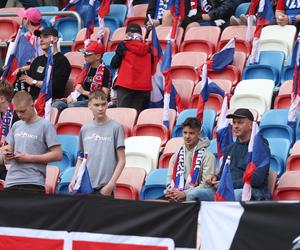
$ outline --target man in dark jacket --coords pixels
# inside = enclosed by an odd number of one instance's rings
[[[219,183],[219,182],[227,157],[231,156],[230,169],[236,201],[237,200],[241,200],[243,185],[243,175],[248,164],[248,147],[252,130],[252,123],[254,119],[253,114],[247,109],[241,108],[236,110],[233,114],[228,115],[227,118],[232,118],[233,120],[232,129],[233,127],[233,133],[237,138],[235,142],[228,146],[224,154],[222,165],[219,174],[214,176],[208,176],[205,182],[213,187],[199,190],[196,192],[190,192],[186,200],[214,200],[214,195]],[[268,189],[268,177],[270,158],[270,152],[267,140],[262,138],[269,153],[269,159],[266,161],[266,165],[256,169],[252,176],[251,184],[252,188],[252,200],[266,200],[271,199],[271,195]]]
[[[111,62],[111,66],[116,69],[119,68],[117,79],[114,86],[117,91],[117,95],[118,107],[123,107],[134,108],[139,112],[147,108],[150,100],[150,93],[152,89],[152,75],[154,68],[153,62],[154,62],[151,50],[142,40],[142,31],[140,26],[136,24],[128,24],[126,31],[126,40],[120,43],[116,49],[116,53]]]

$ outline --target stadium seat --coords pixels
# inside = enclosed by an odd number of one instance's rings
[[[47,165],[46,172],[45,189],[46,194],[54,194],[56,193],[56,189],[58,184],[59,172],[59,168],[55,166],[49,165]]]
[[[208,77],[212,80],[214,81],[218,79],[227,80],[231,81],[233,86],[235,86],[238,82],[240,80],[240,76],[239,69],[232,65],[228,65],[224,70],[220,71],[214,71],[210,69],[208,69]]]
[[[247,3],[243,3],[239,4],[235,11],[234,16],[238,18],[243,14],[245,14],[245,16],[248,12],[248,8],[249,10],[250,3],[246,2]]]
[[[224,29],[221,35],[221,37],[217,47],[217,50],[221,50],[228,42],[231,38],[236,37],[236,40],[235,51],[240,51],[246,53],[247,57],[250,55],[251,51],[251,43],[246,40],[246,36],[247,26],[240,25],[242,26],[229,26]],[[254,34],[254,30],[253,28],[253,32]]]
[[[213,110],[209,109],[205,109],[204,111],[204,115],[202,127],[202,136],[207,137],[210,139],[212,138],[213,129],[215,124],[216,118],[216,112]],[[185,120],[190,117],[196,117],[197,111],[197,109],[189,109],[182,111],[179,115],[177,119],[176,124],[173,129],[172,133],[172,137],[181,137],[182,135],[182,125]]]
[[[299,140],[295,142],[291,150],[290,155],[287,160],[286,163],[286,170],[289,171],[299,171],[300,169],[300,140]]]
[[[80,131],[80,129],[85,123],[90,122],[93,120],[93,115],[91,111],[87,108],[83,107],[76,107],[74,108],[68,108],[62,111],[58,119],[58,121],[56,125],[56,130],[58,134],[73,134],[78,135]]]
[[[19,25],[16,21],[13,20],[3,19],[0,18],[0,31],[1,29],[0,36],[0,42],[8,42],[12,40],[16,37],[18,31]]]
[[[40,10],[41,13],[51,12],[55,12],[59,11],[58,7],[56,6],[37,6],[39,7],[35,7]],[[51,21],[50,23],[51,19],[55,16],[42,16],[42,26],[45,27],[50,27],[51,25]]]
[[[274,197],[275,191],[277,180],[277,174],[274,170],[270,169],[269,168],[268,183],[268,188],[270,192],[272,195],[272,197]]]
[[[147,109],[142,111],[139,115],[137,121],[137,122],[132,131],[132,135],[135,136],[155,136],[160,137],[161,141],[163,147],[168,140],[170,138],[171,132],[174,126],[176,118],[176,111],[172,109],[169,110],[169,126],[167,129],[163,123],[163,108],[150,108],[152,109]]]
[[[120,42],[126,40],[126,35],[125,30],[126,32],[126,27],[119,27],[121,28],[117,28],[112,35],[110,41],[109,40],[107,51],[115,51],[117,47]],[[142,29],[142,34],[144,40],[146,35],[146,31],[145,27],[141,27]]]
[[[300,181],[299,183],[300,175],[300,171],[287,171],[279,178],[278,185],[276,191],[276,195],[275,199],[278,200],[300,200]]]
[[[188,109],[190,105],[190,102],[192,95],[194,87],[194,81],[190,80],[182,79],[172,80],[173,85],[176,90],[177,94],[180,98],[179,104],[177,106],[177,112],[180,112],[184,110],[184,109]]]
[[[169,162],[173,154],[180,148],[184,141],[183,142],[183,137],[175,137],[173,138],[172,138],[167,142],[163,152],[161,156],[160,156],[158,168],[168,168],[169,164]]]
[[[277,109],[287,109],[290,107],[291,103],[291,96],[293,85],[293,81],[291,80],[289,80],[285,82],[280,86],[278,95],[276,97],[274,103],[274,108]],[[300,103],[299,106],[297,107],[300,107]]]
[[[132,108],[108,108],[106,112],[107,116],[118,122],[123,125],[124,130],[124,134],[125,138],[131,136],[131,132],[133,128],[137,118],[137,110]]]
[[[61,35],[64,42],[65,41],[74,41],[76,37],[78,30],[77,21],[75,18],[71,17],[66,17],[56,20],[56,21],[54,26]]]
[[[274,82],[271,80],[258,79],[254,80],[244,80],[238,83],[235,90],[234,94],[230,101],[230,108],[249,108],[257,110],[260,116],[266,111],[271,108],[271,104],[274,86]]]
[[[76,167],[69,167],[63,172],[60,178],[60,181],[57,187],[57,193],[62,193],[66,194],[69,193],[68,188],[69,185],[71,181],[74,174],[75,168]]]
[[[143,26],[145,22],[147,9],[148,8],[148,4],[138,4],[133,6],[133,16],[129,17],[127,17],[125,21],[125,25],[123,26],[127,26],[130,23],[135,23],[140,25]]]
[[[216,139],[212,139],[211,141],[210,139],[210,144],[208,148],[206,149],[210,152],[215,156],[216,162],[216,166],[219,167],[218,151],[217,147],[217,143]]]
[[[4,8],[0,8],[0,13],[16,13],[16,14],[20,11],[24,10],[24,8],[18,7],[6,7]],[[0,19],[3,20],[12,20],[18,23],[19,26],[22,23],[22,19],[17,16],[12,16],[10,17],[1,17]],[[3,31],[1,28],[1,32]]]
[[[200,52],[180,52],[176,54],[175,54],[172,59],[170,73],[169,73],[172,80],[177,79],[182,79],[191,80],[195,82],[199,82],[199,75],[198,68],[206,61],[207,57],[206,53]]]
[[[185,33],[184,39],[180,47],[180,51],[183,52],[191,51],[194,52],[203,52],[207,54],[207,57],[211,56],[215,51],[221,32],[221,28],[214,26],[201,26],[197,27],[192,27],[188,29]]]
[[[164,26],[160,25],[156,27],[157,36],[160,42],[161,47],[164,52],[168,39],[168,38],[172,28],[171,26]],[[170,44],[172,45],[172,54],[174,54],[178,51],[183,37],[184,31],[182,27],[179,27],[177,31],[175,45],[174,43]],[[151,31],[148,37],[148,41],[151,42],[152,37],[152,33]]]
[[[102,60],[104,64],[108,67],[112,75],[112,77],[113,77],[115,73],[115,69],[113,69],[110,65],[112,59],[115,54],[115,52],[105,52],[103,55]]]
[[[294,68],[294,64],[292,62],[292,56],[290,55],[285,61],[281,74],[281,78],[280,82],[282,83],[288,80],[292,80],[293,78]]]
[[[71,49],[73,51],[78,51],[83,48],[84,48],[84,43],[86,31],[86,28],[82,28],[77,34],[74,42]],[[108,45],[109,35],[110,37],[110,32],[109,28],[105,27],[104,31],[103,44],[105,48],[106,49]],[[97,39],[99,36],[99,27],[94,27],[94,31],[92,35],[91,36],[91,41],[97,41]]]
[[[260,128],[260,132],[264,135],[264,137],[268,139],[271,138],[284,138],[289,140],[291,145],[294,141],[294,133],[291,127],[287,125],[289,124],[287,122],[288,114],[288,110],[286,109],[273,109],[266,112],[265,112],[261,118],[259,128]],[[299,122],[299,113],[297,113],[297,125]]]
[[[81,72],[85,63],[85,60],[83,55],[81,52],[77,52],[73,51],[74,52],[69,52],[65,53],[65,55],[69,61],[71,65],[71,72],[69,78],[69,84],[72,85],[75,83],[77,78]]]
[[[140,168],[129,167],[125,168],[124,168],[121,174],[116,183],[116,186],[114,192],[114,198],[119,199],[123,199],[138,200],[140,195],[140,192],[144,183],[146,177],[146,173],[145,169]]]
[[[276,86],[280,85],[280,76],[282,71],[284,60],[284,53],[280,51],[262,51],[261,50],[258,64],[249,64],[249,60],[244,70],[243,75],[243,79],[269,79],[274,81],[276,85]]]
[[[263,27],[260,38],[259,45],[259,50],[262,51],[280,51],[284,52],[286,59],[292,52],[293,46],[296,34],[296,26],[292,25],[286,25],[282,26],[278,25],[268,25],[264,27]]]
[[[54,125],[55,125],[58,119],[59,113],[59,112],[57,108],[51,107],[50,120],[50,122]]]
[[[289,140],[284,138],[267,138],[269,145],[271,153],[271,161],[270,168],[276,172],[277,176],[281,176],[282,173],[285,172],[285,163],[289,154],[290,146],[291,145]]]
[[[125,147],[126,163],[125,167],[137,167],[144,168],[148,174],[152,169],[157,168],[158,159],[161,143],[161,139],[157,137],[153,136],[134,136],[125,139]]]
[[[146,179],[145,184],[142,189],[140,197],[141,200],[154,199],[160,198],[164,195],[164,191],[166,188],[166,182],[167,178],[168,168],[163,168],[161,169],[156,169],[151,171],[148,175]]]
[[[234,57],[232,65],[236,67],[239,73],[239,79],[241,79],[244,68],[247,60],[247,57],[246,53],[240,51],[236,51],[234,54]]]

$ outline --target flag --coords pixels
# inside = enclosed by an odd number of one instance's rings
[[[215,193],[215,201],[235,201],[234,189],[233,186],[230,169],[230,160],[231,162],[230,156],[228,156],[225,163],[222,173],[221,178],[219,182],[218,187]]]
[[[20,26],[20,27],[14,42],[12,46],[13,46],[9,55],[6,56],[8,56],[8,60],[3,73],[1,77],[2,78],[6,79],[12,84],[15,82],[17,77],[12,75],[12,74],[16,69],[26,65],[27,62],[34,58],[36,50],[35,49],[25,36],[21,34],[22,26]]]
[[[252,44],[252,49],[250,57],[250,64],[258,63],[259,61],[259,40],[263,26],[266,25],[270,24],[271,22],[274,18],[274,14],[270,0],[252,0],[249,9],[248,27],[247,30],[247,38],[250,42],[251,38],[251,33],[253,22],[253,14],[254,16],[257,8],[257,18],[256,27]]]
[[[201,75],[202,73],[201,80],[201,85],[198,102],[197,107],[197,117],[199,120],[199,121],[203,122],[204,106],[206,101],[208,100],[210,93],[215,93],[220,95],[223,97],[225,94],[224,90],[223,90],[215,83],[210,80],[207,75],[207,63],[204,63],[201,68]]]
[[[252,131],[250,141],[248,147],[248,154],[249,162],[243,175],[243,181],[244,183],[242,195],[242,200],[245,201],[249,201],[251,198],[251,180],[252,176],[256,169],[262,167],[269,166],[270,162],[270,153],[263,140],[263,138],[259,130],[258,124],[254,121],[253,120],[252,127]]]
[[[127,5],[128,9],[127,14],[127,19],[129,17],[133,17],[134,16],[133,5],[133,0],[129,0],[128,3],[128,7]]]
[[[92,193],[93,191],[92,185],[91,184],[87,166],[87,160],[88,154],[79,153],[79,154],[78,158],[82,159],[82,162],[80,166],[79,167],[76,178],[75,179],[75,183],[73,191],[75,193],[79,193],[83,194]]]
[[[175,40],[178,28],[181,20],[183,20],[185,16],[185,8],[184,1],[180,0],[171,0],[168,2],[167,9],[170,9],[170,11],[173,17],[172,27],[171,38],[173,40]]]
[[[104,23],[104,17],[107,16],[110,11],[110,0],[102,0],[101,4],[98,10],[98,14],[99,30],[98,41],[103,41],[104,35],[105,24]]]
[[[229,121],[226,117],[228,113],[228,97],[226,94],[223,100],[221,111],[219,118],[216,134],[217,138],[217,144],[218,156],[219,160],[222,158],[226,148],[229,145],[233,142],[232,131],[232,127]]]
[[[48,50],[48,55],[46,69],[44,78],[40,91],[39,95],[35,103],[35,107],[38,115],[50,121],[51,108],[52,98],[52,92],[53,72],[54,63],[53,54],[53,41],[51,37],[51,42],[49,47]]]
[[[300,61],[299,63],[300,57],[300,38],[299,35],[297,41],[295,44],[293,51],[292,59],[292,63],[294,64],[293,85],[293,90],[291,94],[291,104],[288,113],[288,125],[292,128],[293,132],[293,137],[295,141],[296,133],[296,128],[297,112],[298,106],[300,99],[299,93],[300,89],[299,87],[300,75],[299,77],[300,69]]]
[[[227,66],[228,65],[232,64],[234,56],[235,46],[235,38],[233,38],[229,40],[229,41],[222,49],[222,50],[212,55],[209,59],[207,63],[207,64],[208,69],[210,69],[214,71],[219,71],[224,70]]]
[[[95,15],[96,11],[95,0],[89,0],[85,14],[85,25],[86,29],[85,40],[84,42],[86,46],[89,44],[90,38],[94,31],[94,27]]]

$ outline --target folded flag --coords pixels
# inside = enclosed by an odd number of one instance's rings
[[[107,16],[110,10],[110,0],[102,0],[101,4],[98,10],[98,14],[99,28],[98,40],[102,41],[104,37],[104,33],[105,27],[104,20],[105,16]]]
[[[87,166],[87,160],[88,154],[84,154],[81,152],[78,154],[78,158],[83,160],[80,166],[79,167],[77,175],[75,179],[75,184],[74,186],[73,193],[77,193],[86,194],[94,192],[91,184]]]
[[[235,201],[234,189],[233,186],[230,169],[230,160],[231,162],[230,156],[228,156],[225,163],[221,176],[221,178],[219,182],[218,187],[215,193],[215,198],[214,196],[215,201]]]

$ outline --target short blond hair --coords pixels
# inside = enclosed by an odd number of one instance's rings
[[[89,97],[88,95],[89,99],[89,102],[93,100],[94,99],[108,100],[107,99],[107,95],[100,89],[95,89],[94,91],[90,92]]]
[[[31,105],[33,103],[33,99],[31,95],[26,91],[22,90],[23,91],[19,91],[14,95],[13,99],[13,103],[16,104],[21,104],[21,103],[25,105]]]

